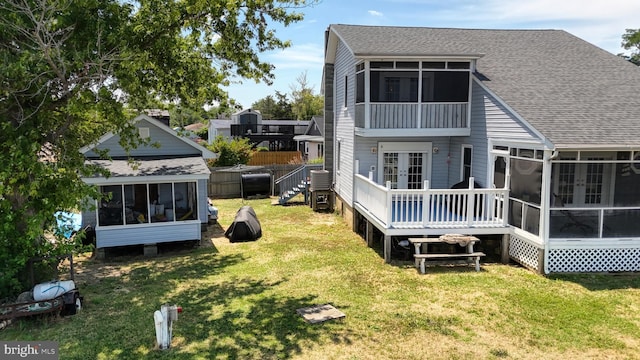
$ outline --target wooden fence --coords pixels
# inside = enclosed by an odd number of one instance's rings
[[[248,164],[249,165],[259,165],[261,166],[279,164],[295,164],[302,165],[302,155],[300,151],[260,151],[253,154]]]

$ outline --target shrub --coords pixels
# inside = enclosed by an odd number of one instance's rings
[[[213,166],[233,166],[241,164],[248,164],[252,154],[254,151],[251,142],[245,138],[236,138],[228,142],[223,136],[217,136],[214,142],[207,147],[219,156],[210,164]]]

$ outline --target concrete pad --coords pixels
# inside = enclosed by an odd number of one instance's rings
[[[334,307],[330,304],[323,304],[297,309],[296,312],[300,315],[309,323],[313,324],[335,319],[340,319],[345,317],[346,315]]]

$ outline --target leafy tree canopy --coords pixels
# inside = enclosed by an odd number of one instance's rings
[[[264,119],[287,119],[308,120],[315,115],[321,115],[323,110],[323,96],[314,94],[313,87],[308,84],[306,72],[302,72],[296,79],[296,83],[290,85],[291,92],[287,95],[276,90],[275,97],[269,95],[253,103],[251,109],[259,110],[262,114]]]
[[[623,42],[622,43],[623,48],[627,50],[631,50],[631,55],[625,57],[630,61],[639,66],[640,66],[640,29],[626,29],[626,33],[622,35]]]
[[[302,19],[300,8],[316,0],[263,0],[257,1],[179,0],[3,0],[0,5],[0,150],[3,154],[0,161],[0,299],[17,288],[16,275],[28,258],[42,253],[46,247],[40,237],[44,228],[52,228],[54,211],[74,209],[87,195],[98,196],[96,190],[84,184],[80,177],[97,171],[85,166],[79,149],[96,141],[109,130],[121,134],[121,144],[128,149],[139,142],[129,122],[133,114],[126,109],[146,109],[150,99],[164,103],[178,103],[195,110],[206,104],[228,104],[227,94],[221,89],[233,75],[271,83],[273,66],[258,59],[261,52],[286,48],[290,43],[278,38],[272,26],[278,23],[289,25]]]
[[[260,111],[264,119],[289,120],[296,119],[292,109],[292,105],[288,99],[286,94],[276,91],[274,96],[270,95],[257,101],[252,104],[251,109],[258,110]]]
[[[315,115],[321,115],[323,110],[323,99],[321,95],[315,95],[313,92],[313,87],[309,85],[306,71],[296,78],[296,83],[291,85],[291,95],[293,99],[292,107],[297,120],[308,120]]]

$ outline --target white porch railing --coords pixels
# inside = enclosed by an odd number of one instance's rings
[[[389,184],[385,187],[374,182],[370,179],[358,174],[355,178],[355,202],[365,209],[376,218],[387,228],[461,228],[484,227],[502,227],[507,226],[508,189],[481,189],[473,188],[473,178],[469,179],[470,189],[430,189],[428,181],[425,181],[424,188],[415,190],[403,189],[391,189]]]

